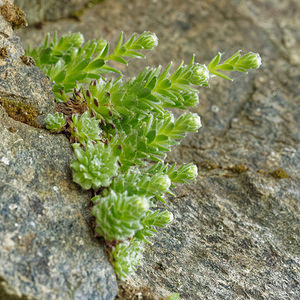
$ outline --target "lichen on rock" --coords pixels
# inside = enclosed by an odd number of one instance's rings
[[[27,25],[27,22],[25,16],[25,15],[22,9],[12,3],[7,2],[3,2],[5,3],[1,6],[0,7],[0,13],[6,21],[10,23],[12,27],[13,30],[28,26]]]

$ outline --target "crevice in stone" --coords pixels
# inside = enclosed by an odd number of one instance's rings
[[[0,104],[4,109],[6,112],[8,116],[16,121],[21,122],[36,128],[42,128],[41,124],[39,123],[37,119],[41,114],[38,110],[37,108],[36,108],[25,99],[19,96],[17,100],[15,96],[10,95],[0,94]]]
[[[253,97],[257,90],[253,80],[252,81],[252,86],[251,91],[244,101],[241,104],[236,110],[233,115],[228,122],[227,128],[226,128],[217,136],[221,137],[219,136],[225,137],[227,134],[232,128],[232,123],[234,119],[238,118],[248,103]]]
[[[0,276],[0,300],[33,300],[33,298],[29,298],[25,295],[17,296],[19,295],[13,294],[12,294],[8,292],[6,287],[8,283],[7,282],[4,278]],[[16,291],[11,291],[14,292]]]

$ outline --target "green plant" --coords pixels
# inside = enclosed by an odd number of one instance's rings
[[[139,36],[133,35],[125,43],[121,34],[114,51],[109,51],[109,43],[101,39],[84,43],[83,37],[80,33],[68,34],[58,39],[56,33],[51,41],[48,34],[43,45],[26,53],[35,59],[36,63],[50,78],[54,85],[53,89],[58,105],[58,111],[63,112],[46,116],[46,127],[53,132],[63,131],[69,136],[74,148],[76,158],[71,164],[74,181],[84,189],[94,189],[95,195],[92,200],[92,213],[95,218],[95,232],[105,239],[110,250],[110,259],[119,278],[124,279],[134,271],[141,260],[144,242],[151,242],[150,237],[157,233],[157,227],[163,228],[172,222],[173,214],[167,210],[157,210],[157,201],[166,202],[166,193],[175,196],[170,189],[177,183],[187,183],[197,178],[197,167],[191,163],[178,166],[165,164],[166,154],[172,146],[177,145],[188,132],[197,132],[201,125],[200,117],[196,113],[187,112],[188,107],[196,106],[199,101],[197,87],[208,86],[209,79],[215,75],[228,79],[221,71],[243,71],[259,67],[261,62],[259,55],[251,52],[243,56],[239,51],[222,63],[220,52],[207,66],[195,62],[194,55],[187,66],[182,62],[173,72],[171,63],[163,70],[161,66],[154,68],[145,68],[137,76],[126,81],[120,71],[108,65],[111,60],[127,65],[126,57],[143,58],[142,50],[152,50],[158,43],[155,33],[145,32]],[[186,111],[176,118],[168,108],[177,108]],[[105,79],[102,74],[112,72],[120,76],[116,79]],[[168,299],[177,299],[179,295],[175,294]]]
[[[52,132],[60,132],[66,124],[65,118],[64,117],[62,113],[60,113],[56,112],[54,115],[50,114],[47,115],[45,121],[47,125],[46,124],[46,128]]]

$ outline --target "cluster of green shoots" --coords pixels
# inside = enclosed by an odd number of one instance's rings
[[[108,247],[110,260],[118,277],[122,280],[135,271],[141,260],[145,243],[151,243],[151,237],[157,233],[157,228],[163,228],[173,221],[173,212],[156,208],[159,201],[166,203],[168,194],[175,196],[171,189],[177,183],[187,183],[197,178],[197,167],[192,162],[178,166],[165,163],[166,154],[190,132],[197,132],[201,125],[200,117],[195,113],[189,112],[188,108],[196,106],[199,101],[197,88],[207,86],[211,77],[218,76],[229,79],[222,71],[243,71],[259,68],[261,61],[259,55],[251,52],[243,56],[239,51],[222,63],[220,53],[207,65],[196,63],[194,55],[186,66],[183,62],[175,68],[170,64],[165,68],[145,68],[135,77],[125,81],[120,71],[108,64],[112,61],[127,65],[127,58],[143,58],[143,50],[150,50],[157,46],[158,40],[154,33],[145,32],[139,36],[133,34],[125,43],[121,34],[116,46],[111,52],[109,43],[102,39],[85,42],[81,33],[66,35],[58,39],[56,34],[52,39],[48,35],[43,45],[27,52],[51,80],[57,103],[57,113],[46,116],[46,127],[53,132],[64,132],[72,141],[76,159],[70,163],[74,181],[86,190],[92,189],[95,195],[92,199],[92,213],[95,218],[95,233],[104,238]],[[181,109],[184,113],[176,118],[169,108]],[[108,79],[103,76],[107,73],[113,73],[118,76]]]

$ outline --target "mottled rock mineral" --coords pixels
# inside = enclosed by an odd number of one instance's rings
[[[91,300],[114,299],[117,289],[115,274],[108,261],[101,242],[95,239],[91,227],[91,215],[89,209],[90,194],[80,190],[72,181],[69,165],[74,153],[66,137],[62,135],[53,135],[43,128],[43,117],[48,112],[54,111],[54,98],[48,78],[27,59],[23,57],[24,53],[19,38],[15,36],[9,23],[0,14],[0,106],[0,300],[30,299],[49,300],[84,299]]]

